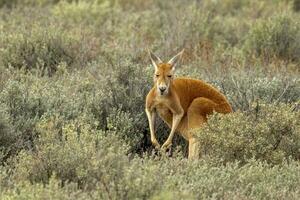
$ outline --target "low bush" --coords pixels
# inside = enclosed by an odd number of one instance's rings
[[[11,8],[17,4],[18,0],[0,0],[0,8],[4,7],[9,8]]]
[[[236,110],[250,110],[252,102],[261,101],[268,103],[293,103],[298,101],[300,97],[298,90],[300,89],[300,81],[298,78],[291,76],[283,77],[285,76],[278,76],[268,77],[264,76],[264,73],[252,71],[234,74],[234,73],[227,76],[229,77],[216,78],[210,81],[215,84],[224,93],[229,100],[235,111]]]
[[[70,181],[81,184],[89,179],[105,176],[107,172],[100,170],[102,165],[105,163],[111,165],[119,165],[123,162],[126,152],[126,148],[116,136],[112,135],[108,137],[104,137],[104,133],[93,129],[87,124],[83,123],[80,119],[67,122],[67,120],[63,125],[57,124],[61,122],[55,118],[43,119],[38,125],[38,129],[40,133],[40,138],[35,142],[35,148],[39,151],[29,152],[22,152],[19,154],[20,162],[17,166],[16,180],[29,180],[32,182],[39,182],[48,183],[50,177],[54,174],[64,182],[66,181]],[[107,156],[109,159],[112,155],[118,162],[106,163],[110,161],[105,158]],[[95,176],[86,177],[88,172],[95,175]]]
[[[43,6],[51,4],[55,4],[61,1],[62,0],[0,0],[0,8],[4,7],[9,8],[13,8],[19,6]],[[73,1],[71,0],[66,0],[69,1]]]
[[[26,199],[30,200],[39,199],[55,199],[59,200],[70,199],[89,199],[91,194],[87,193],[79,192],[80,190],[73,184],[69,184],[64,187],[62,187],[61,181],[53,176],[47,185],[39,184],[32,184],[28,181],[25,181],[17,183],[12,187],[8,190],[2,190],[2,192],[0,187],[0,198],[3,199]]]
[[[238,111],[227,115],[221,116],[218,114],[213,115],[209,120],[208,124],[201,129],[198,134],[201,145],[203,156],[208,156],[225,163],[235,161],[245,163],[248,159],[253,158],[273,164],[278,164],[290,159],[300,160],[300,142],[299,144],[300,138],[299,131],[300,127],[299,120],[300,114],[295,105],[286,105],[282,104],[272,105],[257,104],[252,110],[246,113]]]
[[[89,66],[89,70],[85,72],[68,73],[63,64],[58,67],[57,74],[51,78],[47,77],[39,77],[32,74],[20,71],[15,73],[14,77],[6,81],[3,90],[0,94],[0,100],[7,111],[9,119],[13,125],[13,129],[19,136],[19,148],[31,148],[34,140],[40,133],[35,129],[38,122],[42,117],[51,117],[56,116],[60,122],[57,124],[62,124],[67,120],[77,119],[81,117],[83,121],[99,130],[112,134],[116,133],[126,141],[130,146],[132,152],[143,152],[151,146],[148,136],[148,124],[144,110],[144,99],[147,93],[150,89],[149,79],[151,79],[148,69],[143,66],[137,65],[132,62],[125,59],[120,63],[113,63],[112,65],[105,62],[94,63]],[[166,131],[161,126],[158,132],[165,133]],[[98,70],[100,64],[103,70]],[[100,77],[109,77],[107,80]],[[114,71],[110,70],[114,67]]]
[[[293,3],[293,7],[294,11],[299,12],[300,10],[300,1],[298,0],[294,0]]]
[[[245,45],[247,51],[258,56],[260,56],[269,62],[270,61],[275,58],[284,59],[282,60],[290,61],[299,62],[300,46],[299,42],[300,40],[300,26],[298,18],[299,17],[286,14],[280,14],[267,19],[258,21],[250,31],[247,37]]]
[[[252,160],[247,164],[241,167],[236,163],[229,163],[225,166],[220,166],[201,160],[190,162],[179,157],[171,159],[165,158],[158,159],[154,157],[135,158],[130,160],[124,156],[121,163],[118,156],[112,151],[115,147],[106,150],[99,148],[98,151],[107,153],[101,157],[102,161],[97,160],[97,157],[90,157],[93,168],[86,166],[83,172],[87,172],[87,176],[93,184],[89,185],[87,181],[80,185],[73,182],[63,183],[54,173],[49,180],[49,183],[43,186],[38,183],[26,180],[18,181],[11,187],[7,187],[1,191],[0,197],[5,198],[19,198],[26,197],[30,199],[43,198],[43,194],[52,198],[69,195],[73,197],[92,199],[173,199],[174,195],[179,199],[225,199],[229,198],[234,199],[265,199],[283,198],[296,199],[299,197],[299,163],[292,161],[290,164],[284,163],[280,166],[273,166]],[[95,163],[101,163],[101,166],[96,167]],[[29,161],[23,166],[30,166]],[[24,162],[23,158],[22,154],[20,162]]]
[[[52,10],[53,15],[61,19],[66,19],[63,21],[67,22],[68,19],[70,24],[77,23],[75,24],[81,23],[85,25],[90,24],[94,25],[98,25],[103,24],[106,19],[107,21],[107,17],[110,16],[111,12],[114,11],[113,6],[114,3],[105,0],[103,1],[92,1],[80,0],[78,1],[62,1],[56,5],[55,6]]]
[[[0,148],[4,146],[9,145],[10,142],[9,142],[12,138],[10,136],[11,132],[7,114],[5,112],[3,109],[3,104],[0,108]]]
[[[115,135],[106,135],[100,131],[94,130],[79,119],[63,124],[62,129],[57,128],[56,119],[45,119],[39,124],[40,138],[37,140],[35,148],[38,151],[30,152],[23,151],[19,154],[15,164],[16,168],[14,175],[14,181],[21,182],[29,181],[37,186],[36,183],[42,183],[51,185],[51,177],[56,176],[67,189],[70,182],[84,190],[93,192],[101,199],[123,199],[140,198],[150,196],[152,189],[157,187],[160,180],[159,176],[153,177],[148,180],[146,176],[150,174],[157,174],[160,166],[153,166],[151,169],[141,165],[141,160],[136,161],[131,164],[127,155],[128,151],[128,147]]]
[[[40,137],[36,142],[35,151],[23,151],[15,158],[13,164],[14,168],[8,177],[7,168],[2,167],[0,175],[1,190],[0,198],[25,198],[32,199],[48,197],[55,198],[71,197],[93,199],[138,199],[143,198],[160,199],[171,198],[175,195],[180,199],[196,199],[203,198],[208,199],[233,197],[238,198],[246,196],[251,199],[264,198],[278,198],[283,197],[297,198],[299,195],[297,187],[299,183],[299,163],[292,161],[288,164],[284,162],[280,165],[274,166],[251,160],[245,165],[241,166],[237,163],[229,163],[225,166],[219,165],[217,161],[209,162],[204,159],[192,162],[175,155],[173,158],[147,156],[140,158],[127,154],[128,148],[121,140],[113,135],[106,136],[103,132],[95,130],[80,119],[67,121],[62,125],[57,125],[61,122],[55,118],[44,118],[39,124]]]
[[[52,75],[60,64],[66,64],[69,68],[80,67],[88,62],[95,55],[81,43],[82,38],[72,35],[72,36],[63,31],[58,31],[56,27],[49,27],[47,30],[41,27],[35,26],[29,32],[26,30],[13,34],[7,33],[1,40],[1,44],[0,53],[1,57],[0,62],[4,67],[12,67],[17,69],[24,68],[27,70],[41,69],[42,74]]]
[[[16,150],[17,144],[17,134],[11,130],[13,130],[11,123],[10,125],[9,117],[5,111],[4,108],[4,106],[0,104],[0,165],[3,164],[3,160],[4,162],[6,158]]]
[[[38,95],[41,94],[36,90],[37,83],[33,83],[30,80],[25,78],[22,82],[15,79],[11,79],[7,81],[3,90],[0,94],[0,102],[2,107],[5,111],[8,121],[11,125],[11,132],[10,137],[7,137],[7,139],[15,136],[17,140],[15,140],[8,145],[15,146],[17,150],[24,148],[31,148],[33,144],[33,141],[36,136],[37,132],[36,133],[35,125],[39,119],[46,110],[45,102],[42,101],[42,97]],[[23,79],[22,74],[19,78]]]

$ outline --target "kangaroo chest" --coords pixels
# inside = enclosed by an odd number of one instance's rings
[[[157,106],[156,104],[156,110],[159,115],[163,120],[164,121],[170,126],[172,123],[173,115],[170,109],[166,106],[162,104],[158,104]]]
[[[166,106],[162,104],[158,104],[156,107],[157,112],[161,115],[166,116],[170,116],[171,115],[172,117],[172,113],[170,109]]]

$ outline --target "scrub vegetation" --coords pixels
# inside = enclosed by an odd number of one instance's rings
[[[176,0],[172,1],[154,0],[0,0],[0,199],[216,199],[300,199],[300,193],[300,8],[299,0],[201,0]],[[153,69],[149,59],[148,48],[166,60],[184,48],[185,52],[180,65],[177,69],[178,76],[185,76],[205,80],[226,95],[235,112],[227,115],[213,114],[206,125],[196,132],[201,144],[201,160],[187,161],[187,145],[183,139],[176,135],[171,155],[164,155],[154,149],[151,144],[147,119],[144,111],[145,97],[152,86]],[[166,139],[170,130],[158,119],[156,132],[161,145]]]

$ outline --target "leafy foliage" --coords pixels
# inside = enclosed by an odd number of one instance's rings
[[[47,30],[36,27],[31,30],[31,32],[23,31],[19,34],[9,35],[3,38],[1,42],[3,45],[1,53],[1,60],[3,65],[7,67],[24,68],[28,70],[35,69],[40,69],[43,74],[51,75],[56,72],[57,68],[60,64],[65,64],[70,67],[81,65],[87,63],[91,57],[88,51],[80,42],[80,38],[71,37],[65,33],[57,30],[53,27],[49,27]]]
[[[299,44],[300,38],[300,26],[298,18],[294,19],[293,16],[285,15],[278,15],[266,20],[263,20],[257,23],[250,32],[248,38],[248,43],[250,50],[257,55],[262,55],[266,59],[271,59],[275,57],[281,58],[285,60],[291,60],[298,61],[300,52]]]
[[[273,164],[278,164],[290,159],[300,159],[299,127],[300,128],[299,120],[300,115],[299,111],[295,111],[295,105],[291,106],[279,104],[280,105],[263,105],[257,104],[249,113],[237,112],[223,116],[217,115],[212,116],[206,126],[198,134],[204,156],[211,157],[222,162],[240,161],[243,164],[247,159],[254,158],[257,160],[266,161]]]

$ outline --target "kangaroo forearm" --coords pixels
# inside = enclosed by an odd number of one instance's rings
[[[149,124],[151,139],[151,140],[155,140],[156,139],[155,132],[155,112],[151,111],[150,111],[147,109],[146,108],[146,112]]]
[[[174,136],[176,130],[183,116],[183,114],[176,114],[178,115],[174,115],[173,120],[172,126],[170,134],[168,138],[168,140],[172,140]]]

